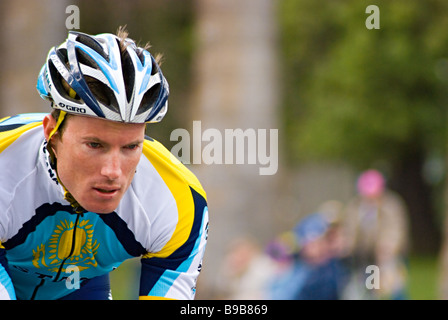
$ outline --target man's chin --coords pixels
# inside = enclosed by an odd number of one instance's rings
[[[87,211],[92,212],[99,214],[107,214],[111,213],[115,211],[118,205],[109,205],[111,204],[105,205],[98,205],[90,204],[82,207]]]
[[[90,190],[87,192],[79,192],[75,194],[72,193],[73,196],[78,202],[86,211],[101,214],[108,214],[114,212],[118,207],[123,197],[123,193],[118,191],[109,193],[101,192],[97,190]]]

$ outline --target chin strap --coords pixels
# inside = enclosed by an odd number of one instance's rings
[[[64,120],[67,113],[61,110],[56,125],[49,135],[47,143],[47,150],[50,156],[51,164],[56,174],[56,177],[59,183],[62,187],[64,191],[64,197],[70,204],[74,210],[78,214],[82,214],[86,212],[86,211],[76,200],[73,196],[67,189],[61,181],[58,174],[57,169],[57,159],[51,146],[50,141],[53,136],[57,131],[61,125]]]
[[[60,113],[57,121],[55,126],[51,132],[50,133],[48,139],[49,142],[53,136],[57,131],[64,120],[67,113],[65,111],[61,110],[60,109]]]

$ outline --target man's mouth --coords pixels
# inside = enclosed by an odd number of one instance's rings
[[[111,193],[115,191],[117,189],[112,189],[108,190],[99,188],[94,188],[97,190],[104,193]]]
[[[108,195],[107,194],[111,195],[117,192],[118,192],[119,188],[100,188],[94,187],[93,189],[102,194]]]

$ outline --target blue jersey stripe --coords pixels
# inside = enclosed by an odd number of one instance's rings
[[[36,209],[36,213],[31,219],[24,223],[21,229],[11,239],[1,244],[8,250],[12,249],[24,243],[29,235],[30,234],[35,231],[37,226],[44,220],[50,216],[54,216],[61,211],[74,214],[71,205],[63,205],[59,203],[55,203],[51,204],[46,203]]]
[[[3,118],[0,122],[0,132],[2,132],[12,130],[22,126],[28,124],[36,122],[41,122],[43,119],[47,114],[45,113],[29,113],[27,114],[20,114],[10,117]]]
[[[129,228],[126,222],[120,218],[116,212],[113,212],[109,214],[100,214],[99,216],[104,222],[107,225],[112,229],[120,243],[121,243],[128,254],[135,257],[138,257],[146,253],[145,248],[137,241],[133,232]]]
[[[8,263],[6,257],[6,250],[4,249],[0,249],[0,291],[5,289],[8,295],[11,300],[15,300],[16,298],[14,288],[11,280],[9,274],[8,267]],[[0,294],[1,297],[3,295],[1,294]]]
[[[195,251],[200,242],[203,228],[202,227],[204,215],[207,205],[204,198],[192,188],[190,188],[195,204],[194,220],[191,232],[186,242],[169,256],[166,258],[159,258],[155,257],[147,259],[142,259],[142,272],[140,284],[140,295],[145,296],[149,295],[164,296],[181,272],[187,271],[193,260]]]

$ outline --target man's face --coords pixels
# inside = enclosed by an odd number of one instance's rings
[[[56,133],[51,141],[57,160],[57,169],[60,180],[82,207],[88,211],[99,213],[110,213],[117,208],[124,194],[130,185],[134,176],[136,168],[141,156],[145,130],[145,124],[127,124],[80,116],[70,116],[66,121],[62,139],[60,133]],[[44,132],[47,139],[49,134],[56,123],[53,117],[49,115],[44,119]]]

